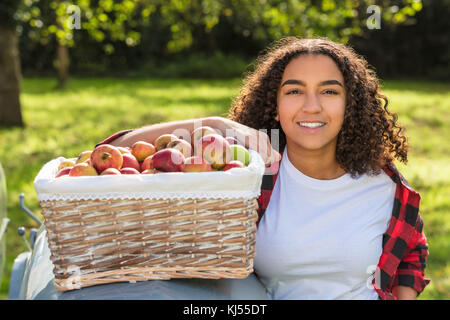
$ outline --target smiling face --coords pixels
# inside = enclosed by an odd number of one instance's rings
[[[277,97],[277,117],[286,136],[286,141],[288,148],[297,151],[322,151],[335,153],[338,135],[343,123],[346,101],[346,94],[343,76],[335,63],[330,57],[323,55],[302,55],[291,60],[284,70]]]

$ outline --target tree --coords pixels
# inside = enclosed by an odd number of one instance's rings
[[[192,0],[188,1],[178,0],[164,0],[158,8],[164,17],[163,22],[169,26],[172,34],[171,40],[166,44],[171,51],[178,51],[192,46],[197,41],[207,41],[214,43],[214,39],[204,39],[215,36],[214,29],[226,20],[231,28],[226,32],[242,35],[249,40],[267,43],[287,35],[293,35],[305,37],[325,36],[335,41],[346,43],[352,35],[362,34],[368,27],[367,21],[371,13],[368,9],[378,7],[382,13],[379,17],[381,23],[395,24],[408,23],[411,17],[422,8],[421,0],[363,0],[359,1],[349,0],[336,1],[332,0],[257,0]],[[220,43],[220,38],[215,40]]]
[[[384,8],[398,7],[396,11],[384,10],[381,19],[390,23],[403,23],[409,15],[414,15],[421,7],[421,0],[365,0],[361,1],[345,0],[337,2],[330,0],[258,0],[129,0],[26,0],[14,16],[23,22],[28,24],[36,31],[31,39],[44,43],[55,38],[58,44],[55,54],[60,88],[64,87],[68,79],[70,60],[70,48],[76,46],[75,33],[80,32],[86,33],[101,45],[106,53],[114,52],[114,43],[123,42],[130,47],[139,45],[141,37],[139,30],[154,17],[158,17],[161,29],[167,30],[170,35],[165,48],[169,53],[181,52],[190,48],[201,42],[207,42],[212,47],[219,45],[222,39],[216,38],[218,28],[226,23],[231,26],[227,31],[254,42],[267,43],[286,35],[297,35],[309,37],[317,35],[325,36],[341,42],[347,42],[350,36],[360,33],[365,28],[368,15],[366,9],[374,3]],[[7,0],[7,3],[14,3],[14,0]],[[14,15],[11,9],[10,17]]]
[[[20,61],[18,46],[18,41],[15,30],[16,24],[13,17],[20,4],[20,1],[14,0],[3,0],[0,4],[0,106],[1,110],[0,115],[0,125],[5,126],[23,126],[23,121],[21,112],[20,97],[20,84],[21,80]]]
[[[112,41],[124,41],[129,46],[134,46],[138,44],[140,39],[140,34],[132,29],[138,25],[146,22],[151,12],[155,7],[150,0],[75,0],[71,1],[63,0],[30,0],[25,2],[26,6],[18,14],[19,19],[40,31],[35,35],[33,40],[47,43],[51,37],[57,40],[56,60],[56,67],[58,71],[58,87],[65,88],[69,75],[70,56],[69,48],[76,45],[74,37],[74,32],[87,32],[91,38],[103,44],[107,33]],[[111,50],[111,44],[104,43],[105,50]]]
[[[372,65],[376,66],[377,74],[383,77],[414,77],[427,78],[435,80],[445,80],[450,78],[450,67],[448,63],[450,56],[449,36],[450,24],[450,0],[435,0],[423,2],[423,8],[406,23],[386,25],[382,26],[382,32],[369,32],[353,37],[350,41],[354,48],[368,59]],[[399,7],[391,6],[387,11],[398,11]],[[416,6],[421,6],[422,4],[417,1]],[[413,18],[415,22],[411,23]]]

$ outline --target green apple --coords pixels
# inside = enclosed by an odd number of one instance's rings
[[[230,145],[231,151],[231,156],[232,160],[237,160],[241,162],[247,167],[250,161],[250,154],[249,152],[244,146],[235,144],[237,145]]]

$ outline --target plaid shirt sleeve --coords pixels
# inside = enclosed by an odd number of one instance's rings
[[[413,288],[419,295],[431,280],[425,278],[426,259],[429,254],[427,240],[423,231],[423,220],[419,212],[420,198],[420,194],[411,188],[405,178],[400,174],[395,165],[391,163],[384,168],[385,171],[397,185],[397,188],[391,222],[384,236],[383,243],[383,251],[378,265],[380,274],[378,279],[379,283],[373,285],[382,299],[396,299],[391,293],[393,288],[399,285]]]
[[[426,261],[429,251],[426,237],[423,231],[423,220],[419,214],[416,226],[416,232],[407,246],[412,248],[405,256],[399,264],[397,271],[393,278],[391,287],[393,288],[399,285],[413,288],[419,295],[423,290],[429,284],[430,280],[425,278],[425,274],[424,272],[426,265]]]

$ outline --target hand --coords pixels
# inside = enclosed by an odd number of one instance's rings
[[[416,291],[412,288],[404,286],[397,286],[393,288],[392,293],[398,300],[413,300],[417,299],[417,291]]]
[[[272,165],[272,164],[281,160],[281,156],[279,152],[273,148],[268,135],[265,132],[251,128],[229,119],[221,117],[209,117],[207,125],[219,130],[223,136],[232,136],[236,138],[240,144],[244,145],[247,148],[257,151],[261,156],[267,168]]]

